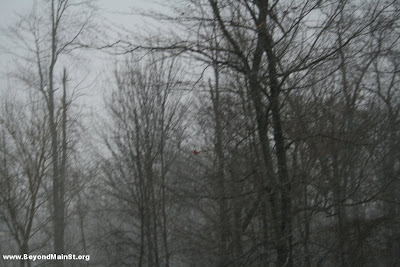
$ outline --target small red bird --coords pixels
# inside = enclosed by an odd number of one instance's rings
[[[194,148],[193,154],[196,155],[198,154],[198,151],[195,149]]]

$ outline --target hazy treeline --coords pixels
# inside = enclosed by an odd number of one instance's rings
[[[400,6],[398,1],[318,0],[183,0],[171,1],[168,12],[145,14],[163,25],[160,32],[130,39],[107,32],[112,26],[100,24],[101,12],[93,1],[51,0],[37,2],[31,12],[3,32],[15,46],[8,51],[16,59],[6,74],[12,85],[3,91],[0,108],[0,254],[27,254],[70,253],[91,255],[90,262],[54,261],[0,261],[5,266],[395,266],[400,265],[400,45]],[[111,54],[116,60],[108,74],[108,83],[96,82],[87,86],[92,89],[105,88],[103,113],[89,115],[80,103],[87,78],[79,67],[91,61],[83,56],[92,50],[93,55]]]

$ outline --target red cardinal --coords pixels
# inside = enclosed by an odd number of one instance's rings
[[[198,153],[199,152],[195,149],[193,152],[194,155],[197,155]]]

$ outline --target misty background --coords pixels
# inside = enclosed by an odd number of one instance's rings
[[[400,262],[400,180],[400,56],[400,4],[394,0],[300,0],[228,0],[118,1],[68,0],[8,1],[0,1],[0,254],[34,255],[63,254],[90,255],[90,260],[70,261],[42,260],[32,261],[0,259],[0,266],[398,266]]]

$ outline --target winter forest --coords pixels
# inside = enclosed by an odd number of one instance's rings
[[[31,2],[25,11],[14,15],[14,22],[1,25],[0,53],[9,59],[1,70],[0,109],[0,266],[146,266],[150,267],[311,266],[400,266],[400,2],[395,0],[177,0],[153,2],[155,9],[134,9],[139,0],[131,1],[126,8],[124,23],[111,23],[101,1],[83,0],[39,0]],[[51,253],[62,254],[90,255],[90,260],[5,260],[4,255],[46,255]],[[132,21],[147,21],[143,27],[130,25]]]

